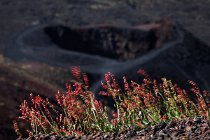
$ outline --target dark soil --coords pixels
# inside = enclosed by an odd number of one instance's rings
[[[97,25],[99,24],[104,25],[109,24],[121,26],[135,25],[141,23],[148,21],[158,20],[164,18],[171,18],[173,21],[178,22],[202,40],[209,44],[209,33],[210,29],[208,25],[210,23],[209,19],[210,13],[209,8],[210,2],[207,0],[200,0],[199,2],[196,0],[184,0],[180,1],[170,0],[166,1],[162,0],[155,1],[149,0],[123,0],[125,1],[117,0],[107,0],[102,2],[99,0],[87,0],[89,1],[81,0],[78,1],[74,0],[44,0],[34,1],[20,0],[16,1],[8,0],[1,0],[0,5],[0,18],[3,19],[0,23],[1,31],[0,29],[1,36],[0,38],[1,42],[15,33],[23,29],[27,26],[45,23],[63,23],[66,25],[73,25],[77,26],[84,25]]]
[[[141,68],[145,69],[154,77],[161,77],[166,76],[165,71],[161,69],[165,66],[170,73],[169,78],[177,80],[183,83],[188,79],[195,80],[204,89],[210,90],[209,85],[209,81],[210,77],[209,73],[210,65],[208,53],[210,44],[210,9],[210,0],[181,0],[167,0],[169,1],[159,0],[154,1],[152,0],[107,0],[102,2],[101,0],[45,0],[33,1],[25,0],[1,0],[0,5],[0,85],[0,139],[15,139],[16,137],[12,128],[12,120],[16,119],[18,115],[18,106],[24,99],[28,99],[28,92],[38,93],[45,97],[52,98],[58,89],[63,90],[65,83],[70,79],[68,57],[61,57],[57,58],[55,54],[62,51],[40,51],[37,55],[39,59],[35,58],[30,58],[32,52],[28,51],[28,55],[23,55],[17,51],[11,52],[17,46],[16,39],[26,31],[35,27],[43,25],[61,25],[69,28],[78,29],[82,27],[116,27],[121,31],[131,27],[136,27],[143,23],[147,23],[151,21],[159,21],[164,18],[169,18],[177,27],[181,27],[187,30],[185,35],[188,36],[184,39],[185,44],[178,47],[170,50],[170,53],[165,53],[152,61],[148,65],[143,64]],[[79,65],[83,64],[90,65],[89,60],[93,58],[84,60],[77,56],[70,63]],[[101,78],[101,73],[107,72],[107,68],[93,76],[92,70],[100,70],[90,66],[89,74],[93,81],[95,76],[97,80]],[[39,36],[40,41],[34,40],[29,40],[29,44],[37,44],[45,46],[41,40],[43,36]],[[120,52],[118,58],[125,59],[135,58],[137,56],[128,55],[124,56]],[[126,70],[126,74],[135,73],[139,66],[137,64],[136,67]],[[44,56],[50,56],[54,63],[50,61],[37,61]],[[202,129],[202,133],[197,135],[197,132],[191,133],[195,139],[198,136],[202,137],[204,134]],[[117,76],[120,77],[124,76],[125,72],[119,72]],[[47,42],[47,46],[56,45],[51,42]],[[10,57],[6,55],[5,50],[11,54]],[[102,61],[94,59],[97,64]],[[189,44],[194,44],[191,49]],[[59,63],[64,65],[52,65]],[[188,48],[180,47],[182,46],[188,46]],[[105,57],[102,62],[105,64]],[[7,48],[13,46],[13,49]],[[122,138],[126,136],[121,134]],[[188,133],[183,133],[187,136]],[[131,32],[136,32],[136,28],[135,30]],[[201,41],[197,40],[198,37]],[[163,130],[161,133],[164,135]],[[16,48],[16,50],[22,50]],[[120,70],[122,67],[118,67]],[[172,59],[167,59],[169,57]],[[209,132],[209,123],[208,130]]]

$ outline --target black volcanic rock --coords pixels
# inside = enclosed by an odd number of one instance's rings
[[[81,140],[90,139],[99,139],[108,140],[112,139],[121,140],[133,140],[137,139],[148,140],[157,140],[161,139],[165,140],[170,139],[197,139],[208,140],[210,137],[210,121],[206,119],[201,118],[197,118],[191,119],[193,118],[188,118],[188,119],[177,121],[171,121],[167,123],[162,122],[155,126],[150,127],[140,130],[131,129],[123,132],[119,132],[115,133],[114,132],[110,133],[96,133],[88,135],[85,135],[78,138],[71,136],[62,138],[58,136],[52,135],[47,136],[45,135],[41,135],[35,136],[31,139],[42,140],[53,140],[57,139],[70,140],[83,139]],[[195,120],[199,119],[199,122]]]

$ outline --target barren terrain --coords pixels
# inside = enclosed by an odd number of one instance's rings
[[[0,70],[0,139],[15,139],[16,137],[12,128],[12,120],[16,119],[18,115],[18,106],[23,100],[29,98],[28,93],[32,92],[41,94],[43,96],[51,98],[58,89],[62,90],[64,88],[65,84],[70,78],[70,72],[69,68],[64,68],[50,65],[48,63],[26,59],[22,56],[17,56],[25,61],[16,61],[5,54],[5,50],[10,51],[9,46],[16,45],[14,40],[26,30],[36,26],[50,24],[60,24],[71,27],[92,26],[90,27],[109,25],[120,27],[127,27],[134,26],[151,21],[156,21],[164,18],[168,18],[176,24],[184,28],[193,34],[197,38],[204,42],[206,47],[210,46],[210,1],[208,0],[170,0],[166,1],[162,0],[123,0],[125,1],[117,0],[58,0],[41,0],[37,1],[27,0],[1,0],[0,5]],[[205,62],[196,59],[196,64],[190,63],[192,68],[194,68],[201,73],[196,76],[199,80],[199,75],[200,77],[201,83],[207,83],[206,80],[210,76],[207,71],[210,67],[209,59],[206,56],[210,48],[206,48],[207,51],[200,56],[201,59],[207,58]],[[187,73],[190,78],[194,76],[193,73]],[[204,87],[209,87],[209,85],[201,85]],[[19,54],[13,52],[14,56]],[[195,53],[196,56],[201,55]]]

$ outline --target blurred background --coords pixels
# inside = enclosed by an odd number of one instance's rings
[[[188,79],[196,81],[202,89],[210,90],[209,86],[210,84],[210,58],[209,54],[210,50],[210,9],[210,0],[204,0],[140,0],[56,0],[38,0],[34,1],[30,0],[1,0],[0,3],[0,139],[14,139],[16,138],[12,125],[12,120],[16,119],[19,114],[19,104],[25,99],[29,99],[29,93],[39,94],[43,97],[54,98],[55,93],[59,90],[64,91],[65,87],[65,83],[71,79],[70,66],[79,65],[84,66],[84,72],[89,73],[90,81],[97,81],[92,86],[99,89],[98,81],[103,80],[102,75],[106,70],[113,71],[119,79],[126,74],[135,73],[139,69],[145,69],[153,77],[157,78],[161,76],[166,76],[175,81],[181,84]],[[81,49],[76,51],[65,49],[48,34],[44,32],[46,27],[54,27],[56,35],[61,34],[60,38],[68,36],[69,32],[74,34],[70,37],[86,37],[92,41],[81,44],[89,43],[96,47],[94,40],[99,40],[98,45],[109,42],[103,41],[110,32],[114,37],[119,36],[128,42],[139,45],[138,37],[144,42],[149,43],[151,47],[151,41],[155,44],[151,48],[131,59],[125,57],[124,61],[116,59],[111,59],[115,56],[104,57],[100,57],[103,50],[99,53],[99,58],[97,52],[91,53]],[[168,32],[172,34],[172,38],[168,40],[163,40],[159,46],[157,45],[158,41],[157,32],[159,31],[157,27],[167,26],[158,21],[166,19],[174,26]],[[150,26],[151,32],[147,30],[141,31],[140,25],[155,22]],[[161,49],[161,45],[166,48],[168,42],[170,47],[170,42],[174,42],[172,49]],[[71,45],[71,38],[67,38],[67,45]],[[101,67],[103,62],[105,62],[101,71],[95,68]],[[150,38],[154,34],[155,41]],[[57,28],[57,25],[62,25],[62,28]],[[136,77],[131,74],[131,79]],[[113,48],[108,51],[114,51]],[[91,39],[90,35],[94,36]],[[152,56],[152,59],[147,59]],[[128,68],[125,67],[129,64]]]

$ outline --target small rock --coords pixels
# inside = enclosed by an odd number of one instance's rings
[[[126,135],[125,133],[125,138],[131,138],[132,137],[136,134],[135,131],[128,131]]]
[[[166,129],[170,129],[168,128],[175,127],[176,126],[176,122],[174,121],[170,121],[166,126],[165,130]]]
[[[104,135],[104,139],[108,138],[110,136],[106,134]]]
[[[197,123],[201,123],[202,118],[201,117],[197,117],[192,120]]]
[[[166,130],[161,130],[159,133],[160,136],[166,136],[167,135],[165,131]]]

